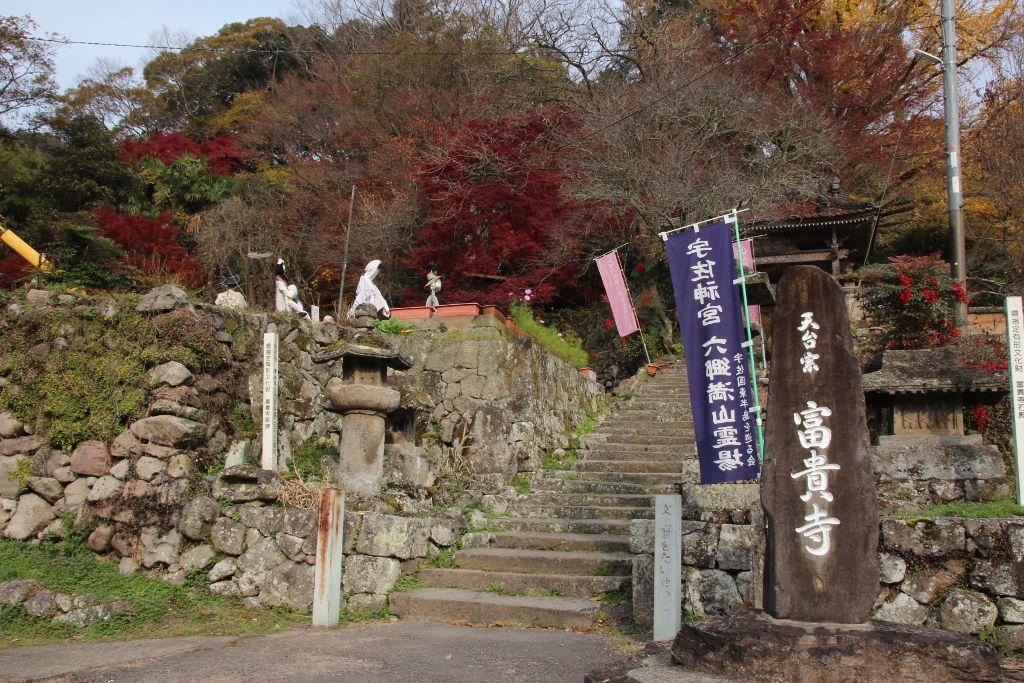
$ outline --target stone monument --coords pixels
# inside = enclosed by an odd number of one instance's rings
[[[332,378],[326,387],[332,408],[343,415],[342,435],[339,450],[338,483],[345,492],[369,495],[379,493],[383,483],[383,464],[386,416],[398,408],[400,403],[400,392],[386,386],[387,369],[407,370],[412,363],[394,349],[383,335],[375,329],[377,310],[372,304],[362,304],[355,309],[355,317],[351,319],[354,331],[350,338],[341,341],[317,355],[314,362],[326,362],[342,358],[342,378]]]
[[[777,287],[778,306],[772,319],[773,347],[765,460],[760,488],[766,523],[764,612],[746,611],[684,625],[672,645],[672,659],[688,669],[717,673],[753,681],[801,681],[808,683],[843,681],[999,681],[1002,671],[993,649],[966,635],[884,622],[865,622],[879,592],[878,517],[860,368],[854,353],[843,294],[836,280],[816,267],[800,266],[788,269]]]
[[[777,287],[779,305],[773,317],[773,354],[771,370],[771,391],[761,492],[767,528],[767,545],[764,600],[765,610],[777,618],[848,623],[864,622],[877,596],[879,582],[877,506],[860,368],[854,352],[842,289],[832,277],[812,265],[789,268]]]

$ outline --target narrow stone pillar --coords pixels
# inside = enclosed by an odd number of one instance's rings
[[[681,629],[681,599],[682,565],[681,542],[682,538],[681,523],[681,496],[660,494],[655,496],[654,553],[654,590],[653,637],[655,641],[673,639]]]
[[[275,324],[270,323],[264,336],[263,355],[263,374],[262,437],[261,468],[274,471],[278,469],[278,385],[279,341]]]
[[[317,551],[314,572],[314,590],[312,614],[312,622],[314,626],[330,627],[338,624],[341,605],[342,571],[343,565],[343,540],[345,496],[344,492],[334,488],[321,490],[317,519]]]

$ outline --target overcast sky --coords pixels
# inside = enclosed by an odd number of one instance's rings
[[[257,17],[277,17],[293,23],[300,21],[292,0],[2,0],[2,15],[30,16],[37,22],[40,33],[56,33],[67,39],[86,42],[146,44],[165,27],[173,33],[184,32],[196,37],[213,34],[225,24]],[[75,86],[99,57],[112,59],[120,64],[135,67],[145,63],[153,55],[151,50],[118,47],[73,45],[55,45],[56,78],[62,89]]]

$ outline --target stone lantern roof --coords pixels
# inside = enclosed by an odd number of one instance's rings
[[[953,393],[963,394],[974,393],[1005,393],[1009,391],[1009,372],[966,367],[962,365],[953,348],[942,347],[934,349],[900,350],[884,350],[881,370],[863,375],[863,385],[865,394],[887,395]]]

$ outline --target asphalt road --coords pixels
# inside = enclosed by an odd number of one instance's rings
[[[411,621],[361,624],[331,631],[303,628],[269,636],[199,637],[105,643],[56,645],[0,650],[0,681],[58,681],[64,683],[123,683],[154,680],[162,683],[292,681],[357,681],[361,683],[391,683],[399,681],[459,683],[541,683],[582,682],[586,673],[630,657],[613,640],[599,635],[529,629],[477,628]]]

